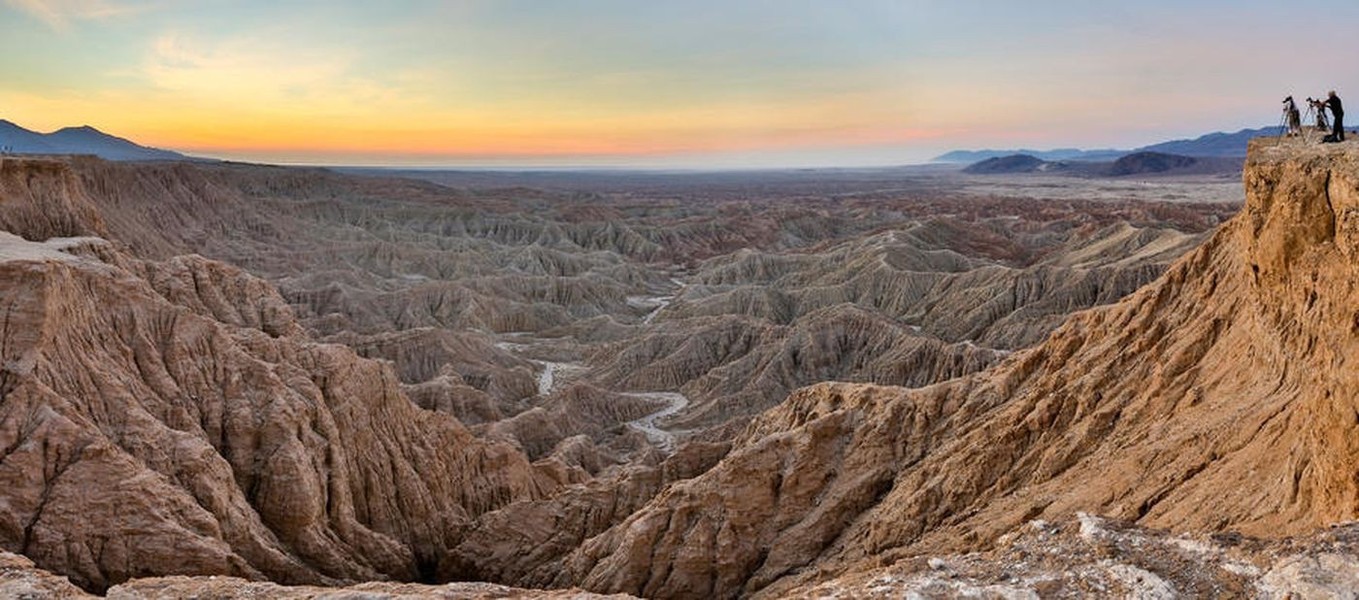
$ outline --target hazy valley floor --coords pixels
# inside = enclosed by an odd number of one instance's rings
[[[1030,520],[1087,510],[1164,528],[1183,520],[1210,530],[1317,524],[1311,500],[1277,523],[1247,509],[1197,513],[1182,507],[1209,492],[1182,483],[1216,466],[1180,465],[1164,447],[1139,453],[1139,441],[1163,436],[1230,454],[1177,425],[1139,425],[1135,415],[1175,413],[1156,402],[1214,405],[1227,374],[1186,375],[1231,328],[1226,311],[1195,320],[1215,296],[1246,299],[1234,244],[1220,228],[1241,206],[1222,182],[1004,178],[895,171],[664,176],[424,174],[424,181],[245,165],[113,164],[95,160],[3,160],[0,167],[5,323],[1,479],[11,490],[0,543],[95,592],[137,577],[180,573],[228,575],[292,585],[340,585],[364,580],[485,581],[525,588],[574,588],[657,597],[779,596],[841,576],[854,586],[865,565],[979,549]],[[1295,166],[1281,158],[1248,166],[1249,213],[1272,214],[1252,176],[1310,191],[1310,177],[1345,165]],[[1107,497],[1062,495],[1104,465],[1161,478],[1155,490],[1111,480]],[[1263,378],[1287,352],[1271,347],[1251,356]],[[1211,292],[1179,291],[1184,278],[1218,281]],[[1075,312],[1117,302],[1152,283],[1119,307],[1068,319]],[[1282,277],[1277,264],[1256,260],[1259,277]],[[1152,296],[1161,308],[1134,315]]]

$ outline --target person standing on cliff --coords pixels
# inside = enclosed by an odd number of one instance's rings
[[[1326,138],[1326,141],[1335,142],[1340,142],[1344,141],[1343,119],[1344,113],[1342,102],[1334,90],[1328,92],[1328,97],[1325,103],[1326,107],[1330,109],[1333,119],[1331,135]]]

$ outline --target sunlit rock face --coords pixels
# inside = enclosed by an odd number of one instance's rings
[[[0,513],[0,545],[91,591],[156,574],[227,575],[282,584],[340,585],[369,580],[478,580],[668,597],[776,594],[807,582],[811,567],[835,572],[900,553],[977,547],[1031,517],[1078,508],[1129,518],[1126,507],[1148,501],[1113,478],[1099,502],[1053,491],[1095,471],[1096,458],[1124,450],[1098,435],[1122,423],[1124,411],[1086,406],[1153,406],[1203,359],[1192,323],[1233,286],[1188,295],[1242,225],[1230,224],[1152,287],[1184,301],[1151,311],[1146,288],[1116,307],[1066,320],[1067,314],[1132,293],[1205,238],[1224,206],[917,197],[716,199],[695,204],[526,190],[466,191],[406,180],[350,177],[317,170],[228,165],[118,165],[91,160],[0,160],[0,299],[5,314],[0,375],[0,475],[8,508]],[[1308,248],[1345,231],[1310,225],[1276,243],[1262,225],[1257,261],[1263,282],[1297,267],[1270,248]],[[1169,352],[1148,334],[1191,348],[1161,370],[1117,362]],[[1108,323],[1140,310],[1167,322],[1158,328]],[[1134,517],[1162,526],[1161,500]],[[1026,503],[1020,491],[1052,480]]]

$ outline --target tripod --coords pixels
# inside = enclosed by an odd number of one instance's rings
[[[1308,102],[1308,107],[1302,120],[1304,123],[1311,121],[1315,118],[1316,129],[1312,130],[1308,128],[1304,128],[1303,135],[1305,141],[1310,142],[1312,137],[1311,135],[1312,131],[1320,131],[1324,133],[1329,130],[1329,124],[1325,112],[1317,108],[1312,102]]]
[[[1303,135],[1303,130],[1296,106],[1290,103],[1283,110],[1279,127],[1280,135],[1280,140],[1290,137]]]

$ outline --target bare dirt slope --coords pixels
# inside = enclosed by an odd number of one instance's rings
[[[996,546],[987,552],[921,557],[811,585],[784,595],[788,598],[814,598],[826,600],[917,597],[936,598],[1041,598],[1050,599],[1111,598],[1170,599],[1188,597],[1246,598],[1346,598],[1359,584],[1359,532],[1353,524],[1294,539],[1264,540],[1232,534],[1173,534],[1083,514],[1058,522],[1036,520],[997,540]]]
[[[183,598],[209,598],[225,600],[235,598],[295,600],[338,600],[344,598],[363,598],[367,600],[408,600],[423,599],[474,600],[551,600],[624,599],[633,597],[619,594],[604,596],[577,590],[529,590],[484,583],[457,583],[441,585],[429,585],[369,582],[342,588],[329,588],[310,586],[285,586],[269,582],[252,581],[231,577],[198,577],[172,576],[137,579],[112,587],[104,597],[114,600],[169,600]],[[0,597],[28,600],[77,600],[98,598],[75,586],[66,578],[38,568],[28,558],[0,550]]]
[[[0,543],[95,591],[142,574],[207,573],[315,584],[392,578],[412,581],[432,572],[457,533],[478,515],[516,500],[541,497],[563,482],[552,465],[534,467],[515,448],[478,439],[452,417],[418,409],[402,392],[391,366],[359,357],[347,347],[311,341],[273,287],[228,265],[190,256],[156,263],[129,258],[99,238],[58,238],[36,243],[0,232],[0,448],[0,488],[4,488]]]
[[[812,568],[837,572],[901,552],[976,547],[1033,516],[1080,507],[1153,520],[1183,482],[1170,478],[1164,495],[1130,479],[1096,503],[1065,488],[1125,457],[1122,445],[1096,441],[1123,413],[1158,411],[1213,344],[1189,337],[1203,310],[1225,319],[1246,318],[1206,298],[1252,289],[1229,274],[1233,234],[1221,233],[1165,279],[1120,308],[1077,317],[1037,351],[1008,353],[1050,332],[1067,312],[1114,300],[1155,276],[1213,223],[1221,207],[872,197],[823,199],[782,206],[728,199],[701,206],[569,197],[529,189],[495,197],[401,180],[362,180],[319,171],[240,166],[114,165],[91,160],[5,160],[0,165],[0,251],[0,487],[0,544],[92,591],[150,574],[216,574],[293,584],[468,579],[668,597],[774,594],[814,579]],[[810,387],[762,414],[795,387],[826,378],[922,385],[986,369],[988,374],[917,391],[845,384]],[[1142,458],[1146,471],[1164,479],[1182,455],[1160,450]],[[1261,378],[1294,348],[1258,356]],[[1124,446],[1163,435],[1127,425]],[[1141,357],[1135,381],[1119,366],[1123,356]],[[1168,348],[1180,354],[1172,368],[1154,367]],[[1295,271],[1261,262],[1261,277]],[[1221,289],[1195,277],[1220,271]],[[238,260],[265,280],[215,258]],[[1168,444],[1205,443],[1186,433]]]
[[[1074,315],[1039,347],[1017,353],[984,373],[917,390],[832,383],[806,388],[754,421],[724,460],[700,477],[676,483],[617,526],[587,541],[567,558],[558,582],[660,597],[777,596],[823,577],[924,553],[980,549],[1034,518],[1059,519],[1081,510],[1177,531],[1235,531],[1262,536],[1301,535],[1359,514],[1354,394],[1359,385],[1348,362],[1359,343],[1352,290],[1359,286],[1359,154],[1346,147],[1279,146],[1256,143],[1246,169],[1247,204],[1241,213],[1154,283],[1115,305]]]
[[[347,345],[366,358],[392,360],[404,391],[422,406],[452,413],[480,435],[490,432],[535,457],[572,437],[587,434],[602,467],[645,459],[650,446],[630,408],[611,406],[631,394],[683,394],[685,409],[653,423],[665,438],[724,440],[797,387],[828,380],[919,386],[985,369],[1010,351],[1039,342],[1072,311],[1116,300],[1159,275],[1172,260],[1196,245],[1233,206],[1123,200],[1083,201],[957,196],[942,181],[877,174],[734,174],[649,178],[603,190],[514,188],[456,189],[418,181],[256,165],[118,164],[78,158],[68,160],[8,159],[0,163],[0,227],[34,241],[54,236],[93,235],[111,240],[134,256],[158,260],[192,252],[241,267],[275,285],[313,339]],[[542,413],[567,403],[607,418],[582,427],[565,420],[544,431]]]

